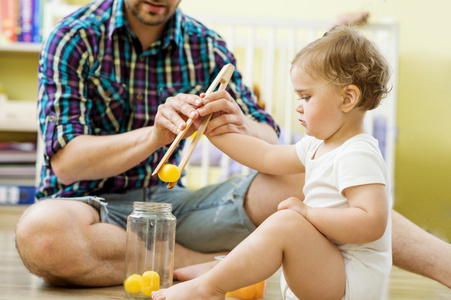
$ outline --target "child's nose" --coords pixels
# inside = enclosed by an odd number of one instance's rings
[[[296,111],[300,113],[303,113],[303,102],[305,102],[301,100],[300,102],[299,100],[296,106]]]

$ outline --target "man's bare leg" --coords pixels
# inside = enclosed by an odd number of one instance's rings
[[[126,234],[122,228],[108,223],[101,223],[97,210],[87,204],[78,201],[62,200],[45,200],[35,204],[25,211],[16,227],[16,244],[20,255],[26,267],[33,273],[41,277],[50,284],[61,286],[108,286],[122,284],[124,276],[124,266]],[[203,254],[192,251],[177,244],[176,246],[175,263],[176,268],[213,260],[216,254]]]
[[[367,23],[369,16],[369,12],[367,11],[358,11],[354,12],[349,12],[338,15],[336,20],[332,27],[338,25],[357,26],[364,25]]]
[[[26,267],[33,273],[41,277],[50,284],[61,286],[77,285],[82,286],[108,286],[121,284],[124,276],[125,240],[125,231],[121,228],[114,225],[100,222],[98,211],[89,205],[78,201],[62,200],[45,200],[35,204],[26,210],[18,222],[16,230],[16,244],[20,255]]]
[[[180,268],[174,270],[173,275],[174,280],[183,281],[187,281],[198,277],[209,271],[212,268],[219,262],[215,260],[211,260],[211,261],[206,262],[188,266]]]
[[[280,202],[290,197],[297,197],[300,199],[305,199],[302,191],[304,184],[305,178],[304,174],[281,176],[268,175],[259,173],[252,182],[247,193],[244,206],[247,213],[253,223],[257,226],[259,225],[272,214],[277,211],[277,207]]]
[[[411,272],[430,278],[439,282],[451,289],[451,244],[447,243],[422,229],[395,211],[392,211],[392,227],[393,261],[394,265]]]
[[[200,264],[213,261],[217,255],[226,255],[228,252],[206,253],[199,253],[184,247],[176,243],[175,248],[175,253],[174,257],[175,261],[174,265],[175,269],[183,268],[188,266]],[[177,276],[175,273],[174,275],[175,279]],[[182,276],[183,279],[183,275]]]

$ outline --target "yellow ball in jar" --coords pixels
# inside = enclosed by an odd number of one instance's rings
[[[137,274],[131,274],[124,282],[124,287],[126,291],[132,294],[137,293],[141,290],[141,285],[142,279],[141,275]]]
[[[142,276],[141,289],[142,293],[147,296],[151,296],[152,291],[158,291],[160,288],[160,277],[158,273],[154,271],[145,271]]]
[[[164,182],[177,182],[181,175],[180,171],[176,165],[172,164],[164,164],[158,173],[158,177]]]

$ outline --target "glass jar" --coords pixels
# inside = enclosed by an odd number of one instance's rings
[[[127,217],[124,289],[126,294],[129,299],[151,299],[151,292],[163,288],[171,287],[173,280],[175,237],[176,219],[172,214],[172,205],[167,203],[139,202],[134,202],[134,211]]]

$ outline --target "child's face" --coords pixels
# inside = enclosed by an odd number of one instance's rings
[[[295,93],[299,96],[299,101],[296,107],[296,111],[300,114],[299,119],[301,125],[305,127],[305,133],[322,140],[326,140],[335,135],[340,129],[344,121],[343,119],[344,115],[340,108],[343,97],[342,90],[334,85],[321,80],[317,80],[313,78],[304,71],[302,67],[298,64],[293,67],[291,71],[291,78]]]

